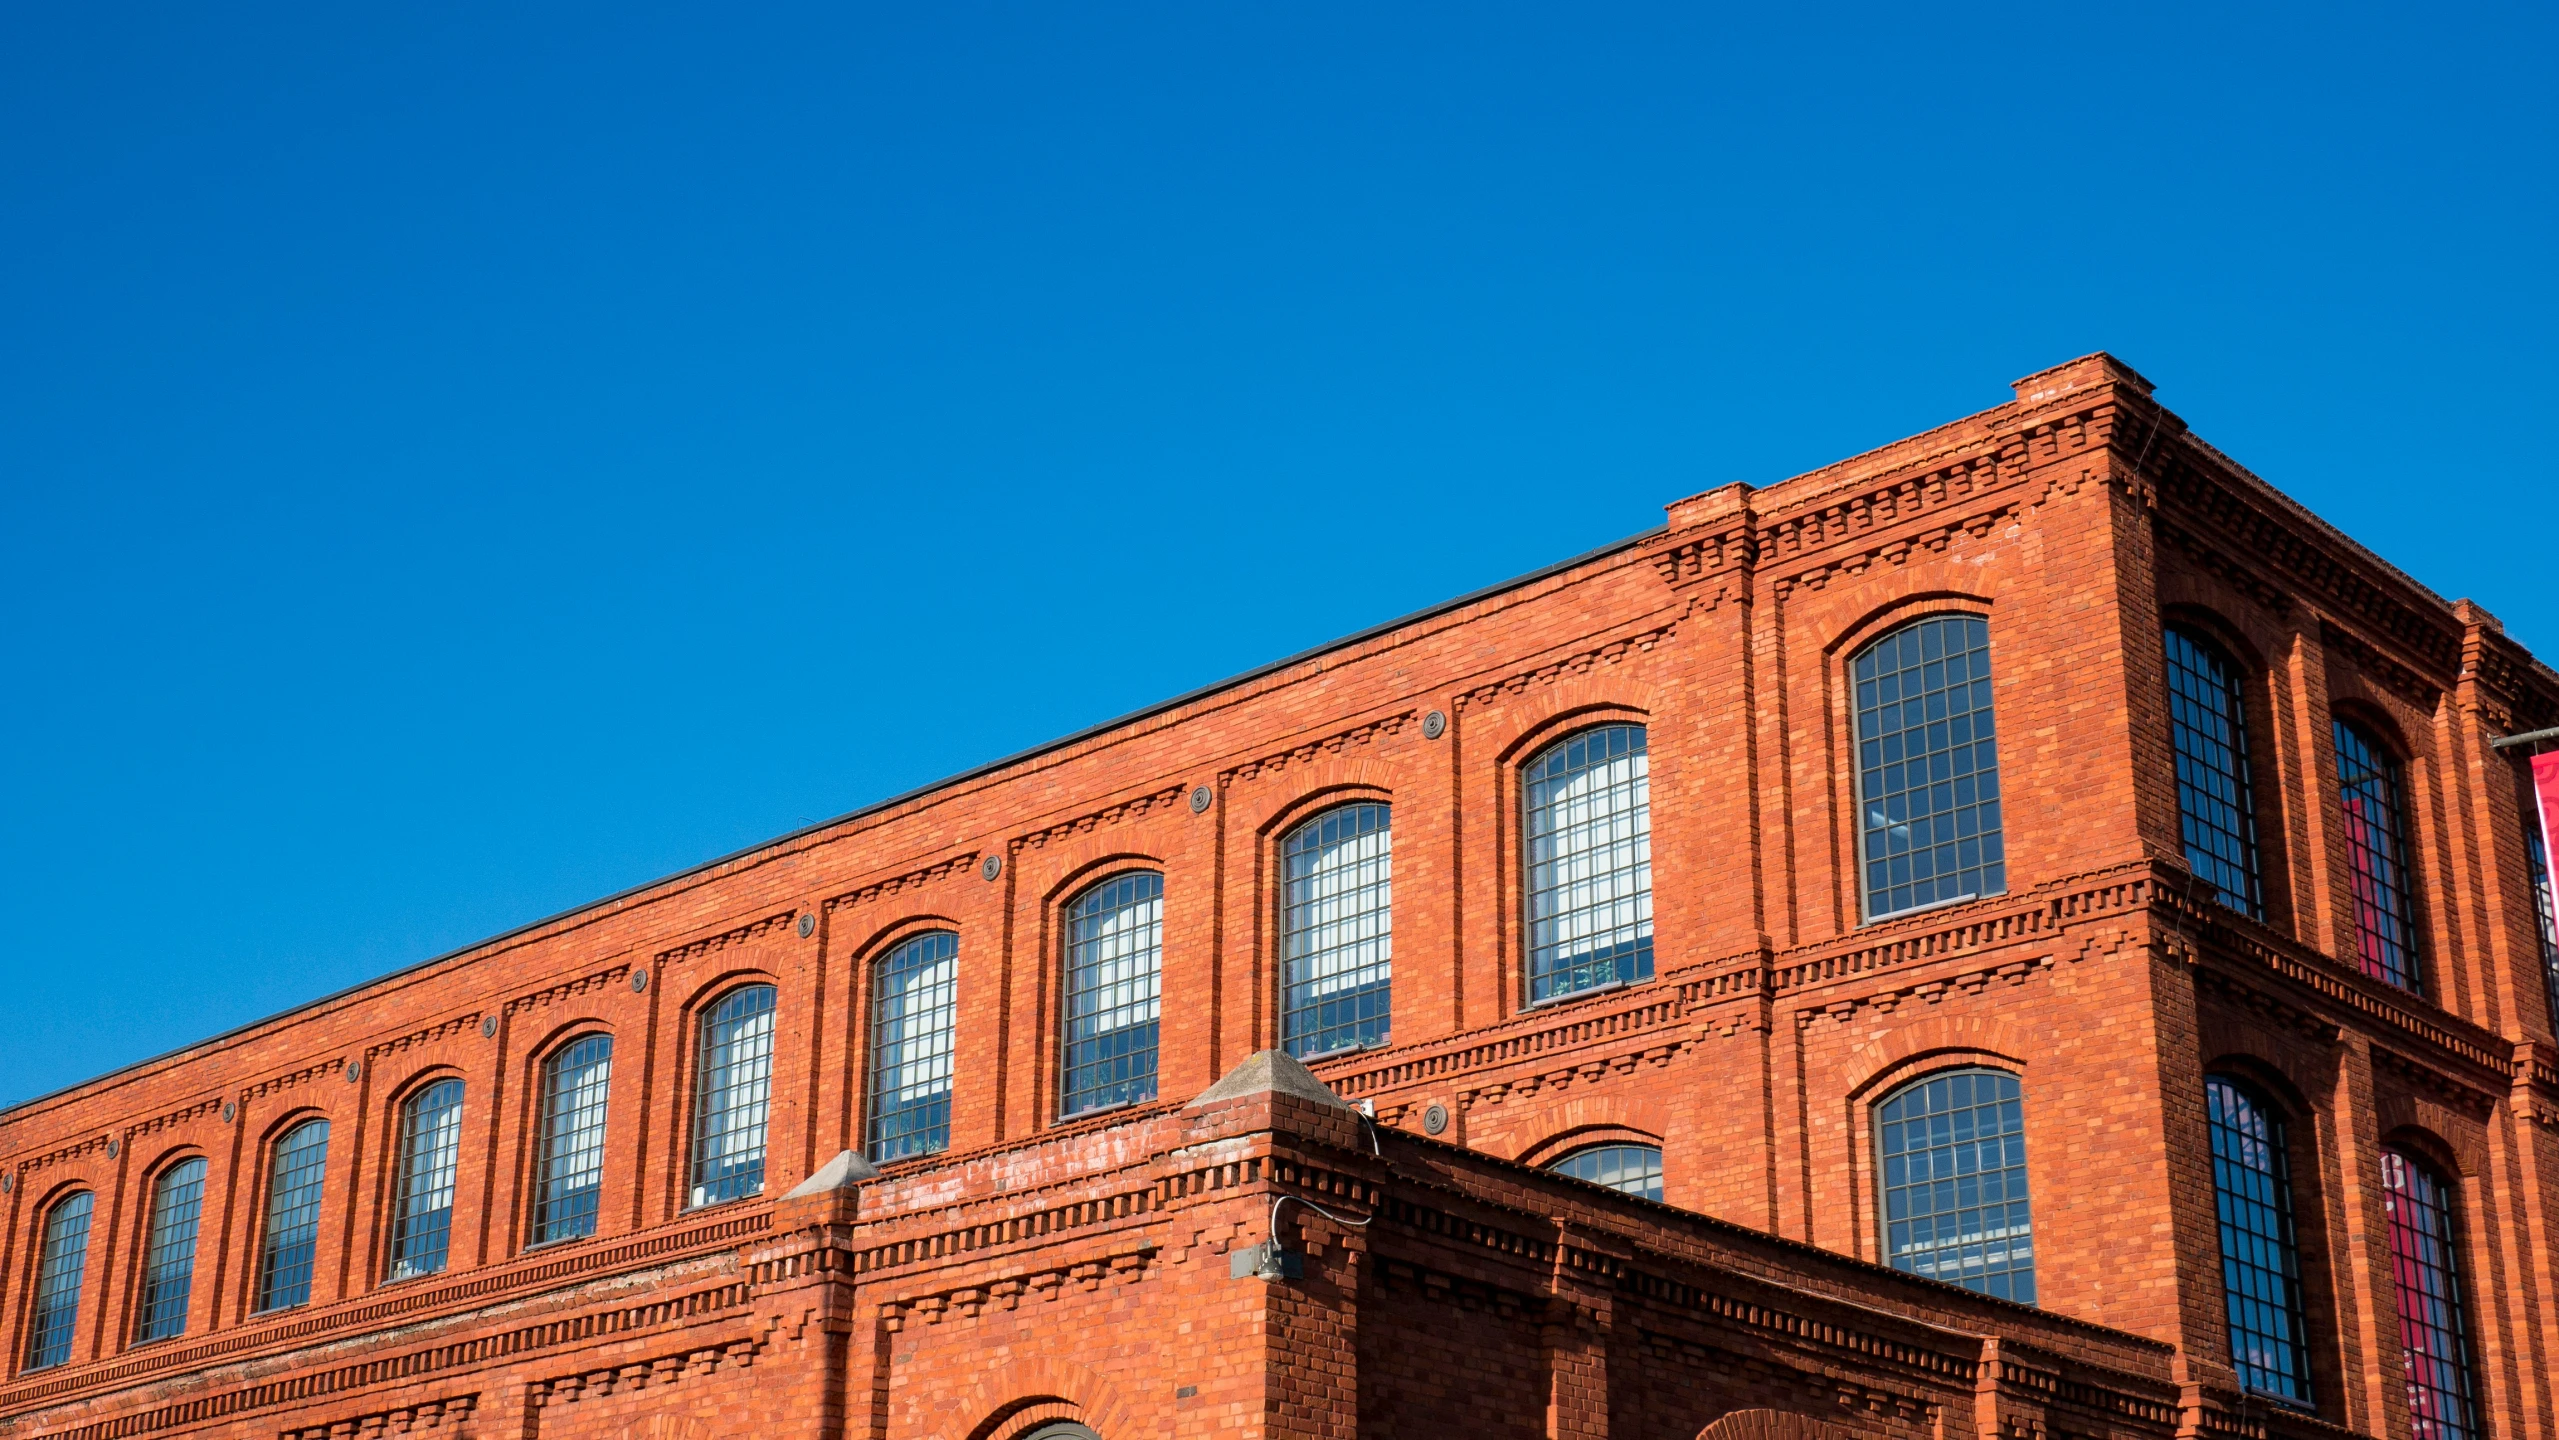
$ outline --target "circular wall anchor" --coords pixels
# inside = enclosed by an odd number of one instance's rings
[[[979,867],[982,879],[991,882],[999,878],[1003,872],[1004,862],[1000,855],[988,854],[982,861]]]
[[[497,1018],[493,1015],[484,1018],[481,1027],[481,1032],[484,1037],[492,1038],[497,1034],[498,1022]]]
[[[120,1142],[114,1138],[108,1138],[106,1145],[106,1153],[110,1159],[116,1158],[120,1152]]]
[[[1194,787],[1189,797],[1189,807],[1193,814],[1204,813],[1214,802],[1214,793],[1207,785]]]
[[[649,979],[648,971],[644,968],[634,969],[631,978],[631,988],[636,992],[645,992]]]
[[[345,1077],[348,1083],[355,1083],[361,1080],[363,1067],[361,1062],[351,1062],[346,1065]]]
[[[802,939],[808,938],[813,935],[817,922],[814,913],[800,915],[796,931]]]
[[[1431,710],[1422,719],[1422,733],[1425,739],[1437,740],[1445,733],[1447,722],[1445,714],[1438,710]]]
[[[236,1114],[236,1102],[224,1102],[221,1111],[221,1116],[223,1123],[228,1124],[234,1121]]]
[[[1449,1114],[1444,1104],[1434,1103],[1425,1108],[1422,1119],[1423,1127],[1427,1134],[1434,1136],[1444,1133],[1449,1125]]]

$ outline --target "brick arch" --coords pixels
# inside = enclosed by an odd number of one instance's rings
[[[1712,1422],[1698,1432],[1697,1440],[1838,1440],[1841,1433],[1837,1428],[1800,1413],[1761,1408],[1731,1411]]]
[[[1515,769],[1543,747],[1586,725],[1620,722],[1648,724],[1662,712],[1658,687],[1629,675],[1609,673],[1572,677],[1544,688],[1485,702],[1487,712],[1475,724],[1481,728],[1499,762]]]
[[[1668,1110],[1663,1101],[1655,1095],[1572,1094],[1527,1111],[1505,1126],[1500,1138],[1485,1147],[1493,1153],[1525,1164],[1541,1165],[1572,1149],[1611,1138],[1643,1139],[1659,1145],[1668,1132]]]
[[[1228,799],[1237,830],[1272,838],[1333,805],[1368,800],[1391,804],[1401,781],[1405,780],[1404,766],[1365,755],[1351,760],[1334,757],[1290,766],[1271,777],[1235,782],[1228,787]],[[1237,805],[1238,797],[1252,795],[1251,805]]]
[[[716,1440],[717,1432],[695,1417],[658,1414],[625,1425],[617,1434],[617,1440]]]
[[[960,1414],[982,1417],[964,1430],[935,1432],[947,1440],[1008,1440],[1039,1425],[1061,1420],[1074,1420],[1105,1436],[1133,1436],[1144,1432],[1131,1418],[1125,1399],[1108,1379],[1088,1368],[1065,1360],[1029,1359],[990,1369],[960,1402]]]
[[[2285,643],[2275,627],[2256,619],[2249,610],[2234,606],[2220,589],[2187,584],[2172,587],[2162,584],[2160,621],[2162,630],[2182,627],[2198,632],[2229,654],[2250,680],[2269,671]]]
[[[1142,848],[1131,843],[1133,836],[1087,836],[1052,849],[1046,858],[1048,876],[1037,893],[1038,904],[1060,912],[1087,888],[1123,870],[1151,870],[1166,876],[1168,893],[1173,885],[1173,868],[1162,849]]]
[[[2025,1071],[2033,1050],[2027,1036],[2008,1020],[1994,1016],[1937,1016],[1898,1026],[1850,1051],[1845,1069],[1857,1078],[1846,1094],[1851,1101],[1869,1100],[1889,1086],[1916,1073],[1920,1062],[1940,1057],[1996,1060]]]
[[[2455,1142],[2447,1129],[2427,1124],[2422,1120],[2393,1126],[2381,1135],[2381,1146],[2401,1150],[2419,1159],[2457,1186],[2476,1180],[2481,1173],[2478,1155],[2469,1147]]]

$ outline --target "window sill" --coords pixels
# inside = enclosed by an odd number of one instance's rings
[[[1058,1126],[1080,1123],[1094,1118],[1156,1104],[1156,1096],[1143,1099],[1131,1100],[1104,1106],[1096,1106],[1060,1116],[1052,1123]]]
[[[747,1204],[764,1198],[761,1187],[751,1194],[685,1206],[677,1213],[688,1216],[731,1206]]]
[[[2006,893],[2002,891],[1986,896],[1979,894],[1969,894],[1878,915],[1870,915],[1861,923],[1861,927],[1880,924],[1926,914],[1970,903],[1987,898],[1995,898]]]
[[[1627,989],[1641,982],[1622,979],[1616,979],[1597,985],[1574,990],[1566,993],[1528,1002],[1526,1010],[1538,1010]]]

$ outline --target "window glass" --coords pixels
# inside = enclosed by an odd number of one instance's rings
[[[776,990],[770,985],[748,985],[727,995],[706,1014],[700,1024],[690,1205],[698,1207],[760,1194],[763,1186],[766,1129],[773,1053]]]
[[[294,1128],[278,1143],[273,1157],[261,1255],[257,1310],[265,1311],[303,1304],[310,1298],[329,1134],[327,1121],[313,1120]]]
[[[1541,752],[1525,770],[1526,885],[1530,1004],[1535,1004],[1605,985],[1650,978],[1654,974],[1647,730],[1637,725],[1607,725],[1573,735]]]
[[[2297,1404],[2310,1404],[2304,1315],[2284,1125],[2259,1096],[2225,1077],[2208,1077],[2206,1086],[2228,1322],[2234,1366],[2245,1388]]]
[[[2411,990],[2419,989],[2415,921],[2407,861],[2406,828],[2398,763],[2366,732],[2343,720],[2335,721],[2334,736],[2362,969],[2374,977]]]
[[[1391,1002],[1391,811],[1385,804],[1361,803],[1331,809],[1293,830],[1283,842],[1284,888],[1281,933],[1284,1046],[1300,1058],[1386,1041],[1389,1035]]]
[[[1616,1143],[1578,1150],[1549,1165],[1548,1170],[1595,1183],[1640,1198],[1657,1201],[1663,1198],[1662,1151],[1657,1147],[1636,1144]]]
[[[2554,933],[2552,882],[2545,840],[2537,812],[2529,813],[2527,819],[2526,847],[2529,879],[2546,978],[2546,993],[2550,1006],[2554,1033],[2559,1033],[2559,933]]]
[[[2170,717],[2185,856],[2195,877],[2213,886],[2221,904],[2254,918],[2263,918],[2261,880],[2245,726],[2245,711],[2237,667],[2218,647],[2190,632],[2172,629],[2166,633],[2166,666],[2170,696]]]
[[[531,1241],[539,1244],[593,1235],[598,1218],[612,1055],[612,1037],[599,1034],[579,1038],[549,1059],[544,1068],[541,1123]]]
[[[389,1278],[395,1280],[438,1272],[446,1268],[455,1190],[464,1087],[458,1078],[433,1082],[403,1105],[401,1150],[395,1194]]]
[[[171,1166],[160,1176],[154,1189],[138,1302],[136,1341],[149,1341],[182,1334],[186,1327],[193,1266],[208,1162],[202,1157],[189,1157]]]
[[[1065,973],[1063,1115],[1152,1099],[1157,1091],[1163,884],[1160,874],[1134,871],[1111,878],[1084,892],[1069,908]]]
[[[949,1147],[955,1049],[957,936],[947,931],[909,938],[892,949],[877,965],[872,1003],[869,1158],[877,1163],[936,1152]]]
[[[1885,1256],[1891,1267],[2026,1304],[2037,1303],[2020,1082],[2014,1074],[1989,1070],[1967,1070],[1929,1076],[1897,1090],[1878,1110]]]
[[[71,1357],[85,1267],[86,1249],[94,1204],[94,1193],[84,1191],[57,1202],[45,1216],[30,1323],[26,1369],[33,1370],[66,1363]]]
[[[1987,622],[1977,615],[1942,615],[1905,625],[1860,652],[1853,665],[1859,758],[1865,908],[1869,921],[1923,906],[2004,892],[2006,880]]]
[[[2381,1156],[2383,1201],[2389,1218],[2395,1287],[2413,1438],[2417,1440],[2470,1440],[2478,1434],[2450,1189],[2431,1168],[2401,1150],[2385,1149]]]

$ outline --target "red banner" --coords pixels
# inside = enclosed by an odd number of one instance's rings
[[[2546,933],[2559,935],[2559,750],[2533,755],[2531,765],[2542,836],[2545,873],[2549,878],[2545,886],[2545,901],[2554,912],[2543,920],[2551,928]],[[2559,997],[2554,997],[2554,1004],[2559,1004]]]

